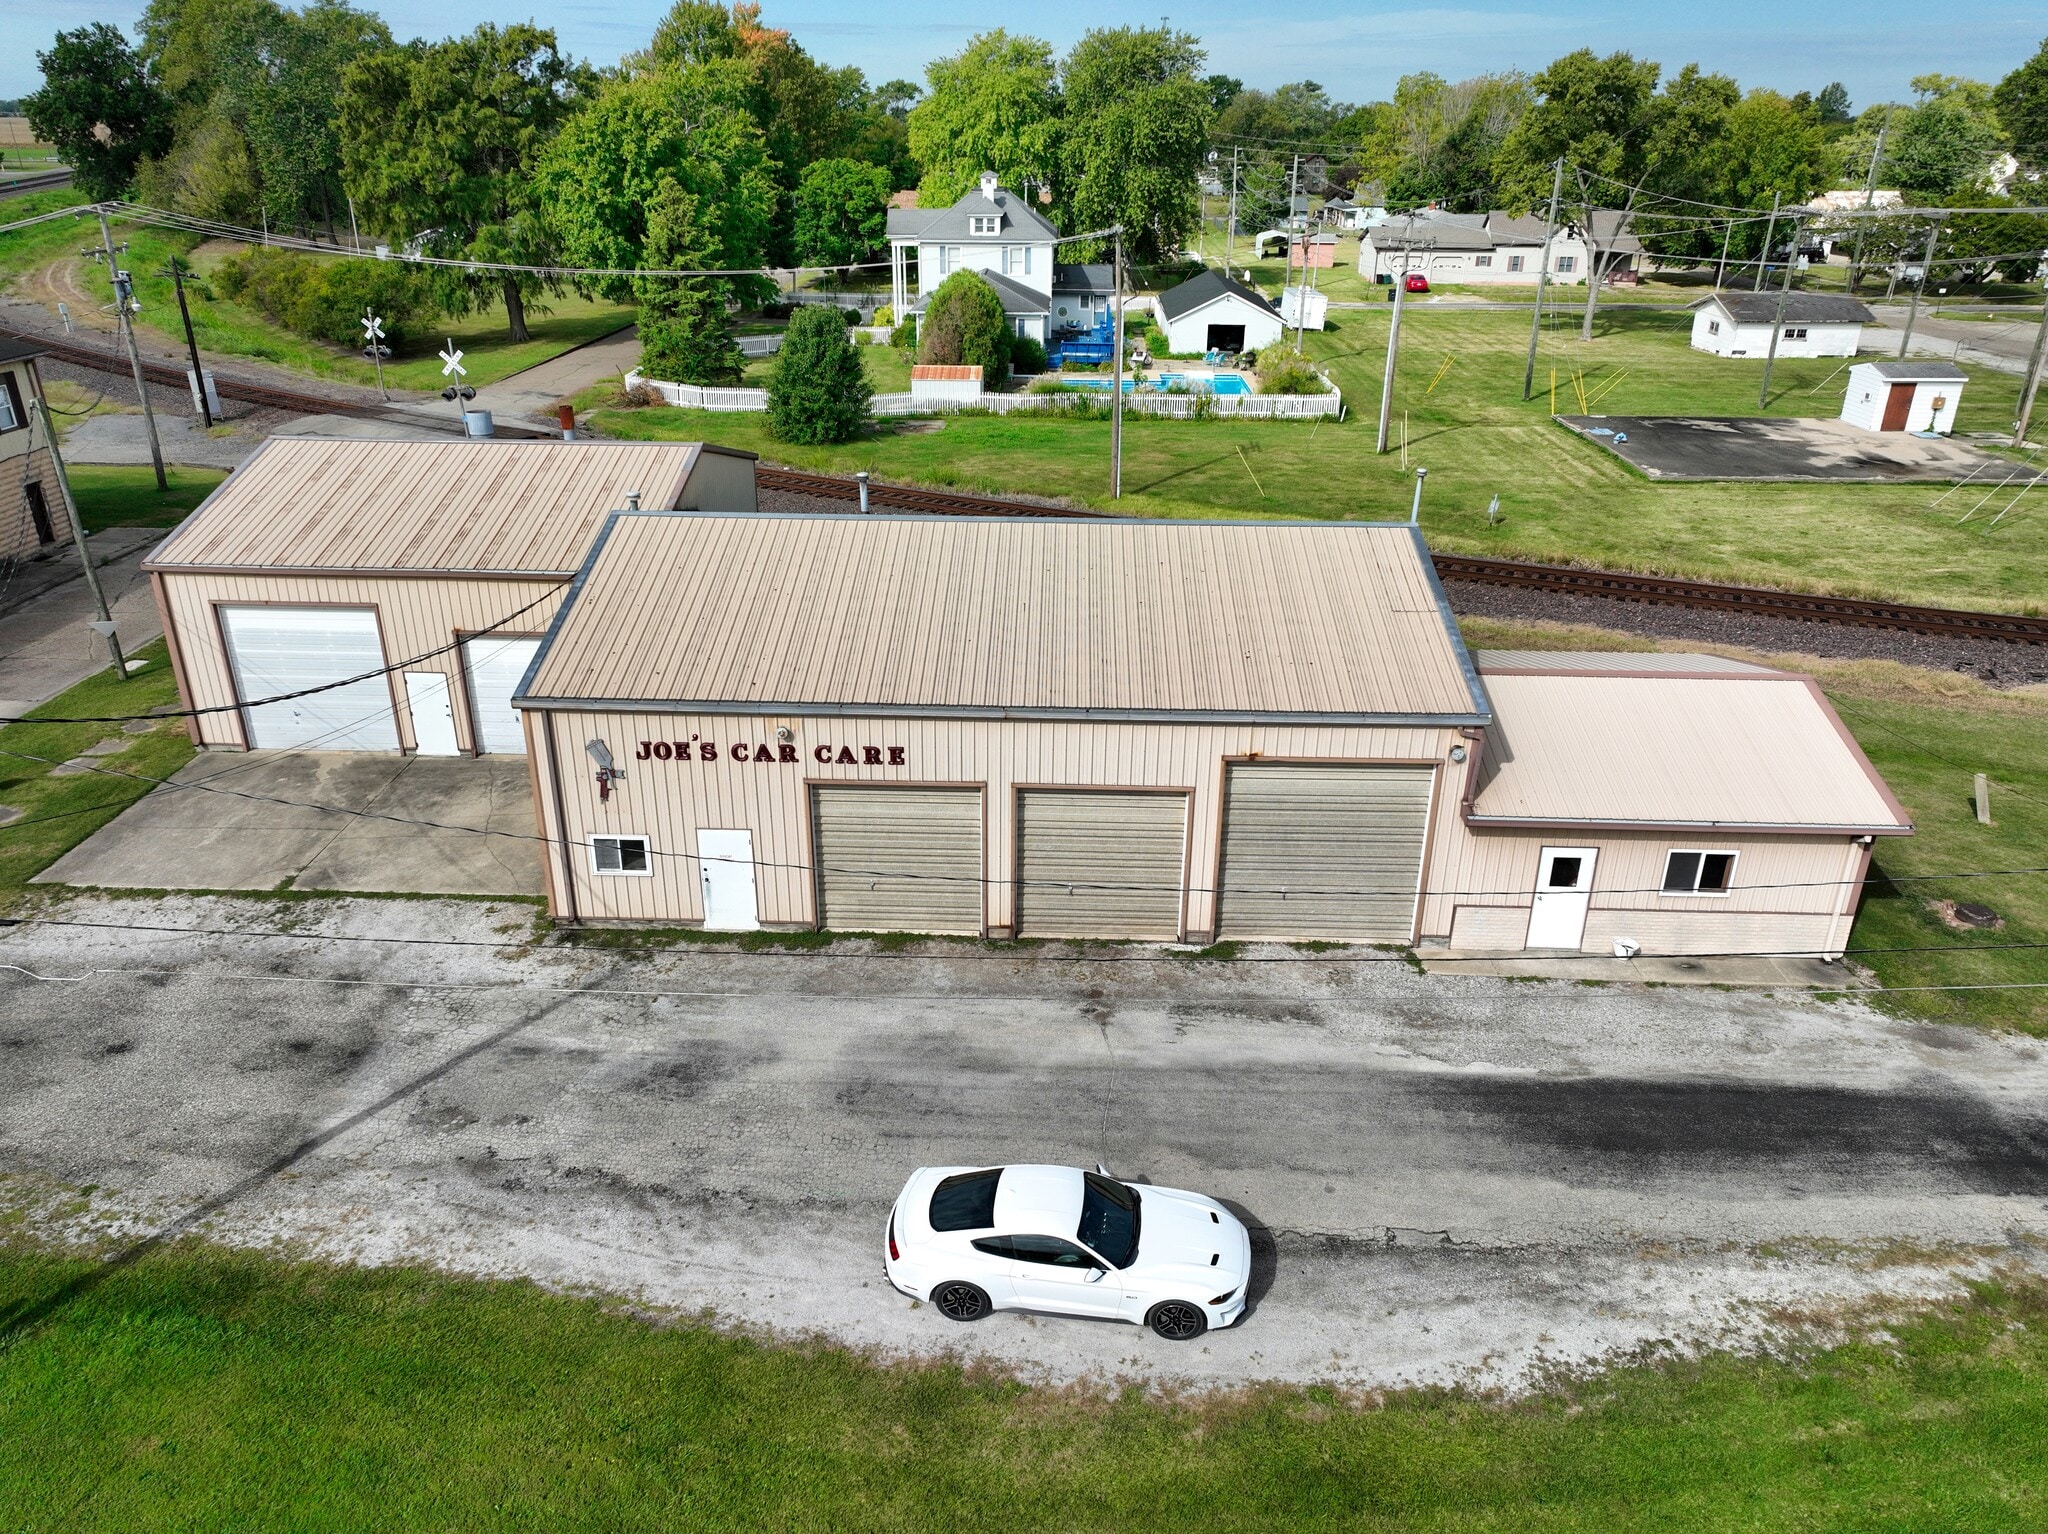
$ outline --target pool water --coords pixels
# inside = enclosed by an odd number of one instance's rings
[[[1189,392],[1212,392],[1218,395],[1246,395],[1251,392],[1248,380],[1238,375],[1202,375],[1162,374],[1144,384],[1147,389],[1156,392],[1168,392],[1176,385],[1185,386]],[[1107,392],[1110,387],[1110,379],[1076,379],[1066,381],[1066,387]],[[1124,392],[1131,393],[1139,386],[1137,380],[1125,379],[1122,386]]]

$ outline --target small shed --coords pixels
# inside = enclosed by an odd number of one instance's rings
[[[1868,431],[1948,434],[1953,431],[1963,386],[1968,380],[1964,371],[1951,362],[1909,360],[1860,362],[1849,369],[1849,380],[1840,420]]]
[[[1284,326],[1320,330],[1325,329],[1329,299],[1326,293],[1297,284],[1284,290],[1278,306]]]
[[[983,369],[978,365],[954,365],[920,364],[911,369],[911,396],[916,404],[961,406],[978,404],[983,391]]]
[[[1216,271],[1209,270],[1158,295],[1152,302],[1170,353],[1184,355],[1218,351],[1235,353],[1263,348],[1280,340],[1285,327],[1281,315],[1263,295]]]
[[[1289,266],[1298,269],[1304,267],[1327,269],[1334,267],[1338,239],[1334,233],[1296,235],[1289,245]]]
[[[1862,326],[1875,322],[1873,314],[1863,302],[1843,294],[1754,292],[1719,292],[1695,304],[1690,346],[1723,357],[1761,359],[1771,354],[1773,326],[1781,326],[1775,353],[1778,358],[1825,357],[1853,357],[1859,348]]]

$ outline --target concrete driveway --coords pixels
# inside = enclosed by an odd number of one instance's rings
[[[1081,959],[1059,944],[1019,955],[939,943],[888,952],[858,941],[792,954],[688,946],[654,954],[530,947],[531,908],[448,902],[326,901],[289,907],[211,897],[77,898],[0,937],[0,1205],[26,1206],[29,1229],[127,1240],[166,1231],[368,1262],[414,1261],[628,1295],[649,1306],[915,1357],[953,1350],[1037,1377],[1479,1382],[1512,1387],[1618,1351],[1830,1335],[1871,1304],[1945,1293],[2000,1262],[2034,1263],[2048,1222],[2048,1058],[2035,1040],[1922,1025],[1796,995],[1440,978],[1371,951],[1307,958],[1276,946],[1221,964],[1149,950]],[[1242,1327],[1181,1347],[1122,1326],[1010,1315],[962,1328],[888,1289],[878,1259],[888,1204],[916,1165],[1100,1159],[1124,1175],[1214,1193],[1256,1223],[1255,1309]]]
[[[226,890],[339,890],[428,894],[537,895],[543,892],[541,858],[526,760],[520,757],[451,758],[359,753],[205,753],[40,875],[37,882],[135,889]],[[476,835],[478,828],[508,835]]]
[[[1832,418],[1717,418],[1606,416],[1560,416],[1560,424],[1623,459],[1653,480],[1804,481],[1852,483],[1950,482],[1977,478],[1981,484],[2022,484],[2048,477],[2048,470],[2027,467],[1964,442],[1893,432],[1869,432]]]

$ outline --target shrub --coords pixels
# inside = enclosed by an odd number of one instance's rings
[[[781,440],[811,445],[846,441],[859,433],[866,421],[873,392],[840,314],[822,307],[809,307],[793,316],[778,355],[767,394],[770,433]]]
[[[890,345],[909,350],[917,344],[917,325],[915,317],[905,319],[895,327],[890,339]]]
[[[893,326],[896,321],[893,307],[889,305],[880,305],[874,311],[871,323],[876,326]]]
[[[1258,375],[1257,393],[1268,395],[1319,395],[1327,392],[1327,387],[1319,374],[1305,360],[1284,353],[1281,358],[1262,368]]]
[[[261,246],[223,262],[216,277],[224,295],[255,308],[297,334],[353,349],[362,343],[362,316],[367,307],[382,318],[387,341],[395,347],[439,313],[424,275],[397,263],[354,258],[324,259]]]
[[[862,323],[863,319],[862,311],[857,307],[849,307],[842,311],[845,324],[850,327],[856,326]]]
[[[1047,365],[1046,353],[1043,346],[1033,338],[1013,335],[1010,340],[1009,359],[1011,370],[1019,375],[1033,375],[1043,373]]]
[[[1011,332],[1002,310],[1001,300],[988,282],[972,270],[960,270],[947,277],[933,295],[925,315],[918,359],[927,364],[981,366],[984,391],[995,392],[1005,383],[1009,372]]]

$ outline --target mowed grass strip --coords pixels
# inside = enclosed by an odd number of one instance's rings
[[[2038,1527],[2048,1512],[2048,1299],[2040,1287],[1984,1287],[1973,1297],[1800,1363],[1736,1357],[1625,1366],[1511,1405],[1421,1390],[1362,1404],[1329,1390],[1267,1387],[1179,1401],[1027,1389],[947,1365],[880,1367],[830,1347],[766,1346],[694,1325],[651,1326],[601,1302],[415,1271],[294,1265],[187,1244],[118,1268],[15,1249],[0,1255],[0,1315],[30,1319],[0,1356],[0,1521],[21,1528],[967,1529],[1020,1518],[1033,1529],[1692,1530],[1998,1530]]]
[[[1712,358],[1687,346],[1688,313],[1602,310],[1594,342],[1577,341],[1576,315],[1559,314],[1544,332],[1534,400],[1520,399],[1529,317],[1513,313],[1411,309],[1405,317],[1392,427],[1408,452],[1373,453],[1388,317],[1383,309],[1334,311],[1335,329],[1308,335],[1308,351],[1346,393],[1344,422],[1125,419],[1123,500],[1108,495],[1110,423],[1027,415],[953,417],[939,431],[905,431],[892,422],[845,446],[804,448],[773,441],[758,414],[598,409],[595,423],[606,435],[725,442],[798,467],[845,474],[864,467],[885,478],[973,490],[1062,496],[1093,509],[1160,517],[1407,519],[1417,466],[1429,468],[1421,522],[1432,545],[1447,551],[1665,573],[1946,606],[2048,612],[2048,487],[2028,492],[1994,527],[1990,519],[2017,495],[1922,484],[1656,483],[1550,421],[1549,368],[1559,369],[1561,412],[1576,413],[1575,368],[1609,414],[1756,415],[1762,361]],[[1770,415],[1837,416],[1847,379],[1840,359],[1784,359],[1774,368]],[[1962,404],[1965,431],[2010,429],[2017,379],[1974,369]],[[1499,496],[1500,520],[1489,526],[1488,502]]]
[[[158,490],[153,468],[146,465],[67,465],[67,472],[82,521],[89,533],[115,527],[174,527],[225,479],[225,471],[202,467],[168,466],[169,490]]]

